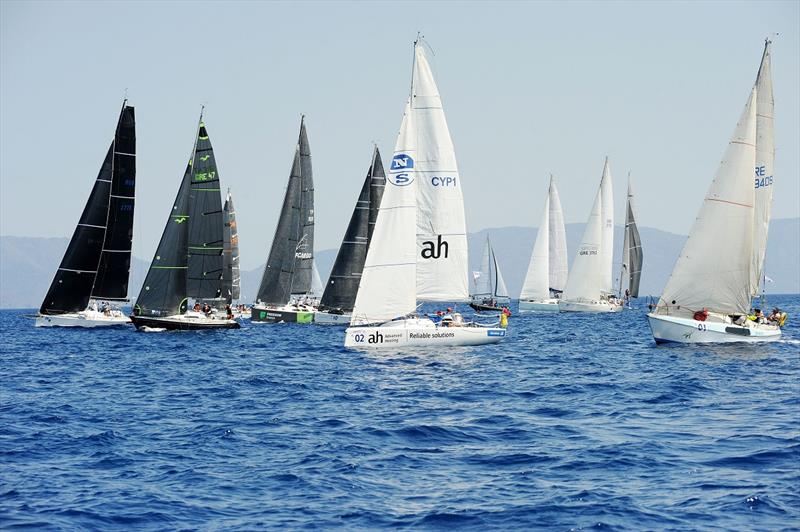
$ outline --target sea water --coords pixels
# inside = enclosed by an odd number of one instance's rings
[[[800,296],[775,296],[770,300],[791,313],[782,341],[773,344],[712,346],[655,346],[642,309],[613,315],[533,314],[511,316],[507,339],[499,345],[436,351],[344,350],[342,328],[303,325],[244,324],[239,331],[138,333],[129,328],[113,330],[36,329],[22,311],[0,311],[0,526],[108,529],[253,528],[370,529],[399,526],[471,529],[572,529],[773,530],[800,526]]]

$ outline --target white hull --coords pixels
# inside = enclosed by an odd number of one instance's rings
[[[749,326],[738,326],[729,322],[725,323],[716,321],[699,321],[688,318],[651,314],[647,314],[650,327],[654,338],[657,343],[675,342],[680,343],[705,343],[766,342],[778,340],[781,336],[781,329],[774,325],[757,324],[750,322]]]
[[[404,346],[415,347],[448,346],[469,346],[499,343],[505,336],[506,329],[495,327],[465,326],[452,326],[448,327],[438,326],[428,319],[424,318],[410,318],[389,322],[376,326],[350,327],[346,329],[345,347],[358,348],[387,348]]]
[[[564,299],[558,301],[558,307],[560,312],[581,312],[604,313],[622,312],[623,308],[621,304],[614,303],[604,300],[584,300],[580,301],[576,300],[562,300]]]
[[[351,314],[347,313],[343,314],[334,314],[321,311],[317,311],[314,315],[314,323],[325,325],[349,325],[351,318]]]
[[[559,312],[558,299],[553,298],[553,299],[530,301],[521,299],[519,302],[519,312]]]
[[[81,312],[56,315],[37,315],[35,323],[35,327],[74,327],[91,328],[115,326],[120,326],[130,324],[131,320],[119,311],[114,311],[109,315],[99,312],[91,310]]]

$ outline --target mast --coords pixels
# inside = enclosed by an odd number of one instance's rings
[[[75,312],[85,310],[92,295],[109,300],[125,300],[127,292],[133,224],[135,185],[135,121],[134,108],[129,106],[125,99],[120,113],[115,133],[86,204],[57,271],[40,308],[40,313],[52,315]]]

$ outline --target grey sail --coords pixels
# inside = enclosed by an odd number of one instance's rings
[[[114,138],[108,150],[82,214],[49,289],[41,305],[40,313],[50,315],[83,311],[87,308],[90,298],[125,301],[127,295],[133,227],[136,164],[135,152],[136,148],[134,108],[124,102],[118,121]]]
[[[301,120],[300,134],[297,144],[281,211],[269,254],[256,298],[256,300],[268,305],[282,305],[287,303],[293,294],[305,294],[311,291],[313,260],[313,182],[309,149],[304,120]]]
[[[373,229],[385,185],[385,175],[378,149],[375,147],[372,160],[361,190],[320,302],[320,309],[336,309],[349,313],[353,308]]]
[[[635,220],[632,203],[633,195],[631,187],[629,182],[627,198],[626,220],[623,247],[622,269],[620,279],[620,285],[627,277],[629,294],[630,297],[638,297],[643,259],[643,254],[641,240]]]
[[[225,202],[223,206],[224,222],[223,251],[223,296],[228,304],[240,298],[240,275],[239,258],[238,235],[235,212],[232,197],[229,191]]]

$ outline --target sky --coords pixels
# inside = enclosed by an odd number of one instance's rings
[[[615,184],[617,224],[623,222],[626,178],[633,180],[639,224],[681,234],[688,233],[752,87],[767,35],[773,39],[773,74],[776,109],[775,218],[800,217],[800,2],[213,2],[51,2],[0,1],[0,235],[69,237],[74,228],[113,135],[121,103],[126,94],[137,118],[137,190],[134,255],[147,259],[154,253],[191,150],[202,104],[223,188],[230,187],[236,204],[243,269],[264,263],[275,228],[297,138],[301,113],[305,114],[313,159],[316,201],[316,249],[338,248],[369,163],[373,141],[389,161],[409,89],[414,38],[421,31],[434,53],[432,61],[457,154],[469,231],[506,226],[535,226],[539,221],[550,173],[556,176],[567,223],[586,221],[607,155]]]

